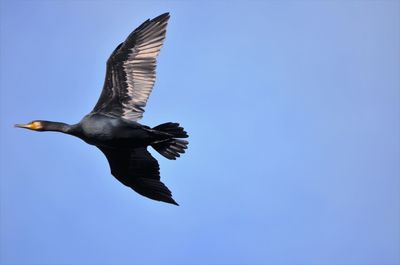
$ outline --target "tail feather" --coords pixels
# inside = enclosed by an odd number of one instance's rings
[[[173,138],[166,140],[162,141],[152,144],[152,147],[162,155],[167,158],[171,160],[174,160],[182,154],[185,153],[185,149],[187,149],[188,141]]]
[[[175,123],[170,122],[162,124],[161,124],[153,128],[155,130],[170,134],[171,134],[172,137],[177,138],[186,138],[188,137],[187,133],[184,129],[184,128],[179,126],[179,123]]]
[[[188,141],[175,138],[187,138],[188,136],[187,132],[181,127],[180,127],[178,123],[174,123],[168,122],[170,123],[165,123],[157,126],[152,129],[165,133],[170,134],[171,138],[166,139],[152,143],[152,147],[162,155],[169,159],[174,160],[182,154],[185,153],[185,149],[187,149]]]

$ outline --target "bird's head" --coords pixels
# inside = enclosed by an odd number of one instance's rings
[[[36,120],[26,124],[15,124],[14,127],[30,129],[30,130],[39,131],[44,131],[46,128],[47,123],[46,121]]]

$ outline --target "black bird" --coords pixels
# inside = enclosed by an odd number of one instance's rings
[[[112,175],[125,185],[130,187],[140,194],[152,199],[178,205],[172,197],[170,190],[160,181],[159,165],[156,159],[148,152],[147,147],[151,146],[162,155],[169,159],[174,160],[185,152],[188,142],[178,138],[187,138],[188,136],[184,129],[177,123],[168,122],[152,128],[136,122],[142,117],[146,103],[151,92],[155,81],[156,58],[163,44],[165,38],[167,25],[169,18],[169,13],[165,13],[151,20],[147,20],[131,33],[123,43],[119,44],[108,59],[105,82],[99,99],[93,110],[78,123],[73,125],[63,123],[40,120],[36,120],[26,124],[15,124],[16,127],[25,128],[37,131],[55,131],[60,132],[78,137],[87,143],[98,147],[105,155],[109,163]]]

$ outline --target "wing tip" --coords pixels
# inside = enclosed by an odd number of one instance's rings
[[[180,206],[172,197],[171,195],[167,196],[163,195],[162,197],[154,197],[146,195],[144,195],[145,197],[158,201],[166,203],[171,204],[178,206]],[[142,193],[141,195],[143,195]]]
[[[170,198],[170,201],[166,202],[177,206],[181,206],[172,198]]]
[[[162,22],[167,21],[170,17],[170,13],[168,12],[166,12],[152,19],[151,22]]]
[[[180,206],[172,197],[172,195],[166,196],[165,195],[161,197],[163,198],[151,198],[153,199],[163,202],[171,204],[178,206]],[[148,197],[150,198],[152,197]]]
[[[168,12],[166,12],[160,15],[155,18],[154,19],[154,20],[166,18],[168,17],[169,18],[170,17],[170,13]]]

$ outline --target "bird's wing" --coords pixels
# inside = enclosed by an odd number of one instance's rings
[[[172,197],[171,191],[160,181],[159,165],[156,159],[148,152],[146,148],[139,148],[130,150],[110,149],[102,147],[98,148],[105,154],[110,166],[112,175],[116,177],[123,184],[130,187],[143,196],[156,200],[178,205]]]
[[[135,121],[139,120],[143,116],[144,108],[154,85],[156,76],[156,58],[163,44],[165,38],[167,25],[169,17],[169,13],[165,13],[151,20],[147,20],[131,33],[124,42],[117,46],[111,55],[107,62],[106,78],[102,92],[98,101],[92,112],[103,112],[118,116]]]

